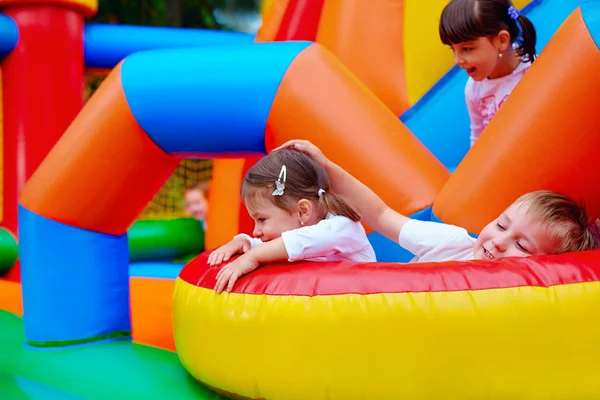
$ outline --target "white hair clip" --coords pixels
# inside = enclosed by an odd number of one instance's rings
[[[318,196],[319,198],[323,196],[323,194],[327,193],[326,192],[324,189],[320,188],[319,188],[318,192]]]
[[[272,193],[273,196],[282,196],[284,193],[285,186],[287,174],[286,173],[286,167],[287,166],[283,165],[282,166],[279,176],[275,182],[276,186],[276,188]]]

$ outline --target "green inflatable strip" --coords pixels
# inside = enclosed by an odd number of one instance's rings
[[[13,267],[17,259],[18,255],[18,248],[16,239],[14,235],[9,231],[3,228],[0,228],[0,276],[4,274]]]
[[[155,400],[174,399],[216,400],[222,397],[203,386],[191,377],[183,367],[175,353],[159,349],[123,341],[93,344],[62,349],[42,350],[32,350],[24,347],[24,334],[22,319],[5,311],[0,311],[0,378],[4,376],[4,382],[0,384],[0,390],[5,390],[14,397],[0,396],[3,399],[35,399],[44,397],[27,396],[26,387],[47,388],[56,395],[50,399],[86,399],[90,400],[135,399]],[[25,397],[20,397],[20,390]]]
[[[130,261],[172,260],[178,258],[198,254],[204,250],[204,232],[200,222],[192,218],[178,218],[170,220],[141,220],[134,223],[128,231],[129,255]]]
[[[60,347],[77,345],[89,343],[98,341],[123,338],[131,337],[131,331],[117,331],[106,334],[82,339],[63,341],[36,341],[26,340],[27,344],[33,347],[47,348],[54,347]]]

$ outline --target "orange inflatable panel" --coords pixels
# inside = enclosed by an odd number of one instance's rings
[[[130,279],[132,336],[134,342],[144,344],[175,351],[173,328],[172,305],[172,301],[175,281],[168,279],[146,278],[137,277]]]
[[[240,214],[246,212],[244,208],[240,194],[240,183],[243,179],[244,163],[244,159],[215,159],[213,162],[213,170],[212,174],[208,208],[210,211],[207,215],[207,225],[205,241],[205,249],[213,249],[226,243],[239,233],[239,220]]]
[[[331,53],[321,46],[313,45],[305,50],[293,61],[281,83],[270,113],[265,138],[267,151],[291,139],[308,139],[321,148],[323,152],[353,175],[363,182],[368,182],[370,187],[383,198],[390,207],[409,216],[432,205],[435,198],[450,175],[445,168],[387,107],[338,61]]]
[[[290,0],[275,0],[267,9],[263,17],[263,21],[256,35],[255,40],[257,42],[270,42],[274,41],[280,29],[281,24],[289,4]]]
[[[404,2],[396,0],[355,0],[353,1],[326,1],[322,12],[317,41],[329,49],[370,89],[398,116],[409,108],[409,103],[405,78],[403,53],[404,41],[403,36]]]
[[[23,309],[21,293],[21,284],[16,282],[10,281],[0,280],[0,310],[4,310],[8,311],[17,315],[23,315]]]

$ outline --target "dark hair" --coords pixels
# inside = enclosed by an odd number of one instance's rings
[[[242,196],[245,200],[254,195],[266,195],[279,208],[289,211],[294,203],[302,199],[314,201],[322,212],[324,218],[328,211],[335,215],[344,216],[354,221],[360,221],[360,215],[353,209],[339,196],[332,193],[329,179],[323,167],[305,154],[299,151],[291,149],[281,149],[273,152],[259,160],[256,164],[249,169],[242,183]],[[280,196],[273,196],[272,192],[277,188],[275,183],[284,164],[286,168],[286,178],[284,194]],[[319,189],[325,190],[319,196]],[[259,194],[256,189],[263,189]]]
[[[439,27],[439,32],[442,43],[449,45],[475,40],[480,37],[488,37],[497,34],[503,30],[509,31],[511,43],[518,42],[517,54],[522,57],[525,62],[529,61],[533,62],[537,56],[535,48],[537,39],[536,31],[531,21],[525,16],[520,14],[517,21],[513,20],[508,9],[513,6],[510,0],[451,0],[442,11]]]

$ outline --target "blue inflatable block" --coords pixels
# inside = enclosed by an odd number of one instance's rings
[[[446,223],[443,221],[432,212],[431,215],[431,222]],[[467,232],[470,236],[476,239],[477,239],[478,235],[471,232]]]
[[[113,68],[126,57],[136,52],[159,49],[207,46],[213,45],[224,46],[236,44],[248,44],[253,42],[254,36],[248,34],[233,32],[197,29],[141,26],[91,23],[85,25],[84,36],[84,51],[86,68]]]
[[[378,262],[398,262],[405,263],[410,261],[414,256],[413,254],[403,248],[396,242],[389,239],[377,232],[370,232],[367,236],[376,253],[376,258]],[[425,221],[429,221],[431,216],[431,206],[414,214],[410,217],[414,219]]]
[[[176,279],[186,263],[164,262],[135,262],[130,264],[129,273],[131,277],[142,277],[168,279]]]
[[[589,31],[592,38],[595,42],[598,48],[600,49],[600,0],[587,0],[582,3],[581,8],[582,15],[585,23]]]
[[[9,54],[15,47],[18,41],[19,33],[18,28],[16,24],[12,18],[3,14],[0,14],[0,58],[5,56]]]
[[[155,143],[169,153],[182,153],[203,156],[222,156],[226,154],[262,154],[266,152],[264,134],[269,113],[279,85],[292,61],[311,43],[307,42],[280,42],[233,46],[217,46],[194,49],[159,50],[134,54],[125,60],[122,69],[122,79],[124,91],[132,112],[140,125]]]
[[[94,338],[105,338],[115,333],[126,333],[131,330],[130,321],[128,259],[127,235],[116,236],[84,230],[53,221],[19,206],[19,249],[23,297],[25,334],[28,343],[34,346],[51,346],[50,342],[80,342]]]

